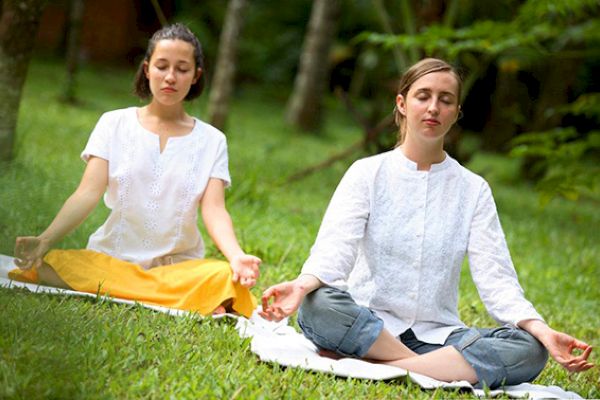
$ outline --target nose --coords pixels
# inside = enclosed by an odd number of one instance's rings
[[[428,112],[433,115],[438,115],[439,113],[439,109],[438,100],[434,98],[430,101],[428,108]]]
[[[175,72],[173,69],[169,69],[166,76],[165,77],[165,81],[171,83],[175,82]]]

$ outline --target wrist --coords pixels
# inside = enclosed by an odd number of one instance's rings
[[[548,333],[552,331],[551,329],[544,321],[536,319],[528,319],[530,320],[519,321],[518,326],[528,332],[539,340],[543,342],[543,339]]]
[[[40,235],[36,237],[40,242],[40,244],[46,247],[46,248],[50,248],[54,243],[55,242],[50,236],[43,234]]]
[[[316,276],[307,274],[305,275],[301,275],[294,280],[294,286],[304,295],[305,295],[313,291],[322,286],[322,283]]]
[[[231,265],[236,259],[237,259],[242,257],[246,255],[246,253],[244,253],[241,249],[227,254],[225,254],[225,256]]]

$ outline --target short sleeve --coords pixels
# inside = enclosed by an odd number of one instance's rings
[[[91,134],[89,138],[86,146],[82,152],[81,157],[83,161],[88,162],[91,156],[95,156],[109,161],[109,141],[111,130],[115,128],[110,122],[109,116],[106,113],[101,116]]]
[[[225,182],[225,186],[227,187],[231,186],[231,179],[228,166],[228,160],[227,143],[224,137],[219,142],[217,149],[217,153],[210,174],[210,178],[215,178],[223,180]]]

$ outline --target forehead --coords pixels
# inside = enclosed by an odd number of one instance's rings
[[[185,61],[193,63],[194,61],[194,49],[192,44],[182,40],[176,39],[162,39],[157,42],[151,57],[151,59],[163,59],[175,61]]]
[[[433,72],[425,75],[416,80],[411,86],[409,90],[412,92],[420,90],[426,90],[440,92],[448,92],[456,95],[458,91],[458,82],[453,73],[445,71],[441,71],[437,72]]]

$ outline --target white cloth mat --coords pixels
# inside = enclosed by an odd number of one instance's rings
[[[390,366],[371,363],[357,359],[347,358],[336,360],[318,355],[315,346],[300,333],[299,333],[284,320],[278,323],[266,321],[255,312],[250,319],[239,317],[229,314],[224,315],[238,319],[236,329],[242,338],[251,338],[251,351],[257,355],[261,361],[277,363],[284,366],[328,373],[343,377],[377,380],[384,380],[397,378],[410,379],[425,389],[446,388],[464,388],[471,391],[478,397],[496,396],[505,393],[512,397],[535,399],[557,398],[562,399],[582,399],[579,395],[556,386],[546,386],[526,383],[514,386],[508,386],[501,390],[493,390],[486,393],[482,390],[473,388],[468,382],[462,381],[449,383],[440,381],[415,373],[408,374],[405,370]],[[87,293],[13,281],[8,278],[8,272],[14,268],[13,257],[0,255],[0,287],[25,288],[32,292],[87,297],[99,297],[117,303],[132,305],[139,304],[144,307],[175,316],[189,315],[189,312],[165,307],[146,304],[128,300]]]

